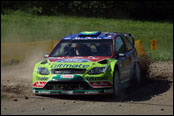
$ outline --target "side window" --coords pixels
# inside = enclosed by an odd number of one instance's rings
[[[128,39],[124,37],[123,39],[125,43],[128,50],[128,51],[132,49],[133,47],[129,40]]]
[[[134,44],[134,40],[133,37],[127,36],[128,42],[129,40],[131,44]]]
[[[116,44],[114,45],[116,45],[115,50],[117,53],[122,53],[126,52],[126,49],[122,40],[120,36],[116,37],[116,41],[115,39]]]

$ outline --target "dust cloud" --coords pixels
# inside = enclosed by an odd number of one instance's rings
[[[5,65],[1,65],[1,83],[11,85],[22,84],[26,85],[24,84],[32,84],[32,77],[33,71],[35,64],[39,61],[44,60],[44,56],[45,52],[46,51],[44,47],[36,47],[30,46],[32,47],[28,47],[28,51],[27,52],[24,60],[20,62],[13,64],[15,63]],[[20,51],[19,51],[17,52],[22,52]]]

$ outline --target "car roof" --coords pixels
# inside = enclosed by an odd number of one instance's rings
[[[85,32],[81,32],[76,34],[70,34],[64,37],[63,40],[91,40],[89,39],[93,40],[108,39],[113,39],[113,37],[115,33],[111,32],[107,32],[93,31],[83,31]]]
[[[107,32],[93,31],[85,31],[75,34],[70,34],[64,37],[63,40],[94,40],[109,39],[113,39],[114,35],[118,35],[129,36],[127,35],[131,36],[131,34],[129,33],[113,32]]]

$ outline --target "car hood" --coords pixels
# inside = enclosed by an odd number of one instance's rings
[[[104,65],[98,62],[103,61],[106,59],[111,58],[109,57],[60,57],[52,58],[54,57],[49,57],[48,60],[50,64],[51,65],[49,65],[51,69],[66,68],[81,68],[85,69],[95,66],[99,66]],[[106,62],[105,65],[107,64]]]

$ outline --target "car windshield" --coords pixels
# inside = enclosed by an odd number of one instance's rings
[[[62,40],[54,49],[50,54],[49,57],[53,57],[70,56],[112,56],[112,41],[111,39],[109,40]]]

